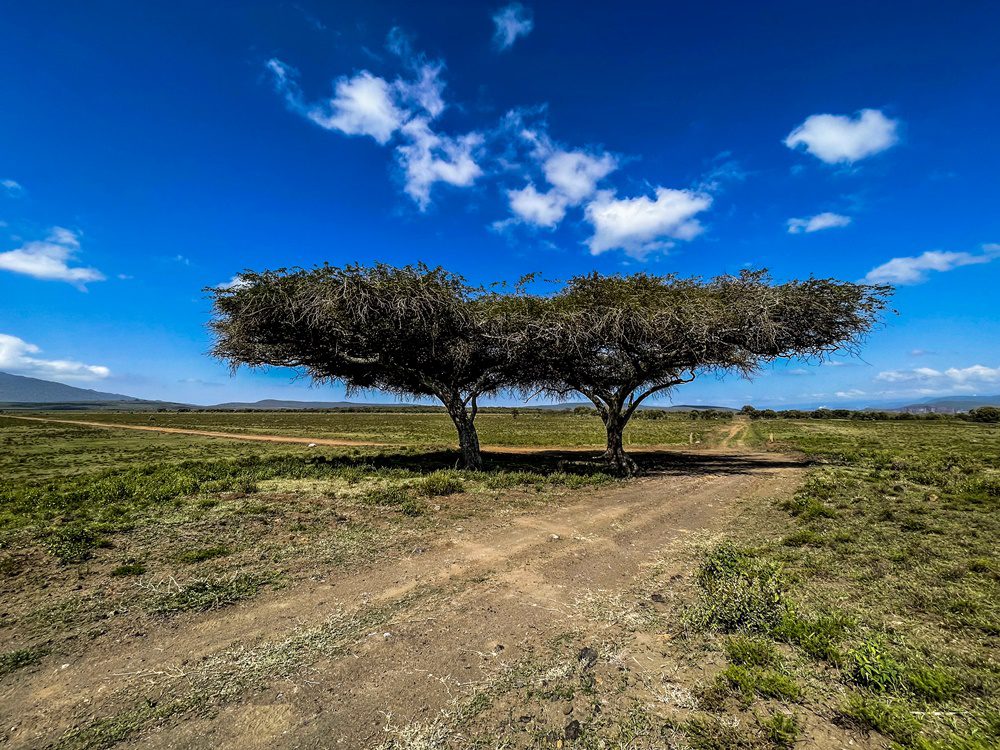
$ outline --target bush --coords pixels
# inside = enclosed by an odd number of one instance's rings
[[[867,639],[849,653],[849,657],[851,665],[851,676],[854,682],[879,692],[891,692],[896,691],[903,687],[903,670],[899,663],[894,660],[881,643],[873,639]]]
[[[769,641],[764,639],[745,635],[739,635],[728,640],[725,647],[727,655],[731,663],[738,666],[761,667],[769,667],[778,666],[781,662],[781,657],[774,645]]]
[[[435,471],[414,485],[416,492],[427,497],[444,496],[462,492],[464,488],[464,482],[452,473],[445,471]]]

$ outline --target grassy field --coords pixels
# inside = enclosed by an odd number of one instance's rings
[[[854,422],[847,420],[742,421],[733,452],[754,449],[808,456],[812,463],[796,493],[743,505],[700,550],[685,547],[671,567],[652,557],[641,582],[585,601],[587,616],[600,621],[605,645],[591,653],[568,634],[546,641],[546,652],[515,665],[449,713],[456,723],[385,727],[385,748],[452,747],[492,721],[511,721],[509,747],[729,748],[840,747],[847,737],[860,746],[976,750],[999,747],[1000,527],[1000,427],[954,421]],[[28,691],[25,685],[97,649],[158,629],[182,633],[210,616],[354,572],[384,570],[435,544],[461,525],[530,516],[589,492],[630,487],[576,456],[491,455],[484,472],[455,471],[449,423],[440,415],[331,414],[57,414],[53,417],[227,431],[402,443],[404,447],[327,449],[21,421],[0,416],[0,688],[8,698]],[[143,703],[108,719],[78,714],[41,745],[108,748],[147,729],[208,711],[214,699],[184,697],[173,703]],[[703,422],[679,417],[638,421],[628,430],[632,446],[673,444],[693,453],[693,470],[668,455],[656,483],[726,471],[727,456],[699,464],[698,451],[734,437],[731,421]],[[516,446],[600,446],[600,423],[593,416],[497,414],[480,416],[483,443]],[[673,676],[650,693],[648,671],[639,671],[625,653],[652,645],[659,658],[675,660]],[[243,659],[227,673],[228,701],[249,700],[262,668]],[[590,718],[570,721],[551,707],[574,701],[589,705]],[[517,718],[558,713],[559,732],[544,732]],[[374,609],[357,623],[358,634],[376,627],[393,613]],[[320,655],[297,646],[293,656],[305,665]]]
[[[52,418],[102,422],[113,424],[157,425],[177,428],[375,442],[379,443],[443,447],[455,445],[454,427],[446,414],[396,413],[284,413],[280,412],[252,413],[185,413],[140,413],[122,414],[100,413],[51,413]],[[605,441],[603,425],[593,416],[538,412],[506,413],[486,412],[477,415],[476,424],[482,444],[501,446],[558,446],[571,447],[602,446]],[[705,421],[692,421],[681,415],[673,418],[659,420],[635,419],[626,435],[627,444],[635,446],[662,445],[678,445],[705,438],[712,432],[713,424]]]

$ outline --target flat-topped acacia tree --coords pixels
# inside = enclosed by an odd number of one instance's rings
[[[635,472],[636,466],[623,449],[623,431],[642,401],[710,372],[735,371],[749,378],[766,363],[785,358],[824,358],[835,351],[852,350],[879,319],[892,288],[812,278],[775,285],[764,270],[707,280],[640,273],[628,276],[585,275],[574,278],[550,297],[513,296],[496,300],[495,305],[507,328],[518,342],[516,358],[522,389],[532,387],[561,397],[576,390],[595,405],[605,425],[607,438],[605,458],[624,476]]]
[[[233,287],[208,289],[213,299],[214,318],[209,325],[216,336],[212,355],[228,362],[232,368],[274,366],[302,369],[316,382],[342,381],[350,392],[373,388],[409,397],[432,396],[442,401],[457,430],[463,466],[472,470],[483,467],[475,424],[478,398],[509,386],[510,352],[502,337],[488,332],[482,308],[489,295],[444,270],[421,265],[398,268],[380,264],[370,267],[356,265],[242,273]]]

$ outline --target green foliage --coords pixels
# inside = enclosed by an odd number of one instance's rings
[[[136,560],[126,560],[111,571],[110,576],[117,577],[136,576],[143,575],[146,571],[146,567],[143,562]]]
[[[775,667],[780,665],[782,660],[780,655],[772,642],[764,638],[741,634],[728,639],[725,646],[727,657],[731,663],[738,666],[753,667]]]
[[[844,706],[840,710],[840,714],[846,721],[866,730],[879,732],[885,736],[907,746],[914,745],[921,729],[921,722],[914,716],[907,702],[878,697],[868,697],[856,694],[850,694]]]
[[[729,665],[720,676],[721,681],[740,694],[746,704],[750,703],[755,695],[765,698],[779,700],[787,702],[797,702],[801,696],[801,690],[792,678],[782,672],[754,667]]]
[[[788,714],[777,712],[760,723],[765,735],[775,747],[789,750],[794,747],[800,736],[802,729],[798,718],[793,714]]]
[[[48,652],[43,649],[21,649],[13,651],[7,652],[0,654],[0,678],[24,667],[32,665],[40,661]]]
[[[780,566],[755,556],[752,552],[724,544],[707,554],[700,568],[697,579],[701,592],[701,602],[692,614],[696,624],[725,632],[746,631],[767,632],[779,623],[785,610],[784,593],[785,585],[782,579]]]
[[[414,487],[418,494],[429,497],[444,496],[461,492],[464,488],[464,481],[454,472],[438,470],[418,481]]]
[[[851,619],[841,614],[823,614],[816,616],[805,616],[789,608],[783,615],[780,621],[773,631],[774,637],[796,646],[813,658],[839,664],[842,659],[838,646],[845,634],[853,625]]]
[[[150,612],[158,614],[174,614],[185,611],[202,611],[220,608],[253,597],[266,585],[274,581],[274,575],[250,573],[242,573],[226,578],[196,580],[186,585],[171,587],[155,593],[148,606]]]
[[[892,692],[900,690],[904,686],[903,667],[893,659],[879,640],[868,638],[847,654],[851,667],[850,672],[853,682],[879,692]]]

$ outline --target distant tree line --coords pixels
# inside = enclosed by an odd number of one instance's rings
[[[707,373],[735,373],[750,378],[769,362],[793,358],[820,360],[837,351],[853,351],[884,312],[891,287],[813,278],[776,283],[762,270],[706,279],[636,273],[628,276],[591,274],[574,277],[551,293],[530,293],[530,276],[514,286],[473,287],[457,274],[420,265],[399,268],[381,264],[242,272],[237,284],[208,290],[213,299],[214,354],[234,368],[276,366],[299,369],[317,382],[342,382],[350,393],[372,388],[410,398],[437,398],[455,425],[464,467],[481,468],[482,460],[475,424],[480,398],[505,392],[565,398],[576,393],[590,401],[604,424],[607,438],[604,457],[619,474],[632,474],[637,468],[623,448],[623,430],[647,398],[666,393]]]
[[[967,421],[991,423],[1000,421],[1000,408],[990,406],[980,407],[967,412],[951,414],[936,412],[915,413],[911,412],[897,412],[874,410],[856,410],[823,408],[812,410],[789,409],[785,410],[759,409],[746,405],[740,411],[752,420],[783,419],[847,419],[865,421],[902,421],[919,420],[928,421],[954,419]]]

